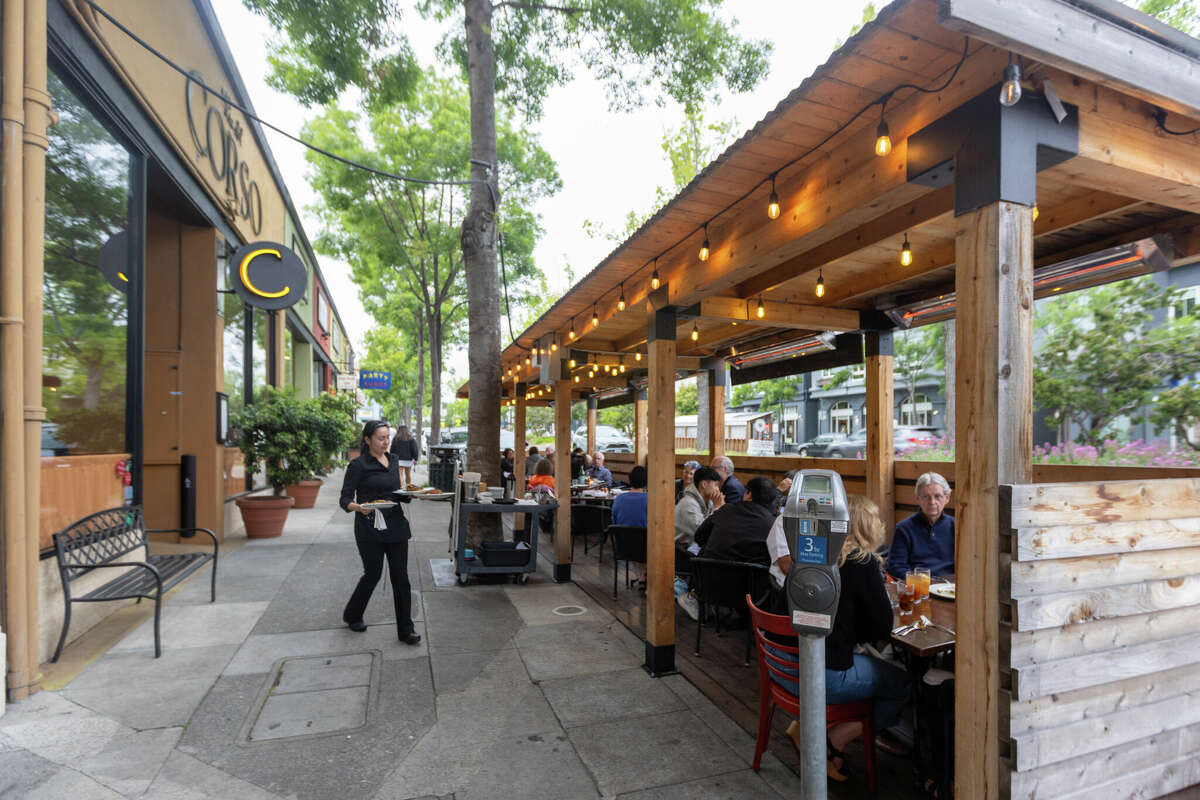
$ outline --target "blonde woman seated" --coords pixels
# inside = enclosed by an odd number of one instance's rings
[[[899,722],[904,704],[909,696],[909,681],[905,672],[896,666],[866,654],[853,652],[858,644],[877,642],[889,638],[893,618],[891,604],[885,588],[881,560],[877,553],[884,541],[885,531],[877,505],[865,496],[850,494],[848,498],[850,520],[849,533],[838,561],[842,587],[832,631],[825,641],[825,678],[827,703],[836,704],[873,700],[874,728],[880,734]],[[862,734],[862,724],[854,722],[837,724],[828,730],[828,776],[834,780],[844,781],[842,748]],[[778,516],[767,538],[767,547],[772,561],[771,574],[777,586],[782,587],[792,561],[783,530],[783,518]],[[772,674],[771,678],[792,692],[797,693],[797,682],[784,680]],[[799,733],[794,721],[787,731],[795,741]],[[886,740],[881,747],[895,753],[895,745]],[[786,653],[772,648],[773,653],[782,657],[792,657]]]

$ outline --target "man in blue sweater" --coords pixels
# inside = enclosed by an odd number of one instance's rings
[[[915,491],[921,510],[896,525],[887,560],[887,572],[896,579],[904,581],[906,572],[919,567],[928,568],[933,576],[954,574],[955,520],[942,512],[950,498],[951,491],[944,477],[934,472],[928,472],[918,478]]]

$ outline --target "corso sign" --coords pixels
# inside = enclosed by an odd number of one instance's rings
[[[248,222],[255,235],[261,234],[263,213],[261,192],[256,182],[250,179],[249,165],[240,159],[238,151],[243,131],[242,124],[231,114],[229,104],[223,91],[220,107],[215,103],[210,105],[211,92],[205,90],[204,76],[193,70],[186,79],[185,98],[188,123],[198,159],[206,157],[215,180],[224,183],[227,206],[234,215]]]
[[[248,304],[254,307],[272,310],[287,308],[293,305],[303,297],[307,283],[307,270],[303,261],[292,251],[281,244],[269,242],[254,242],[243,245],[235,250],[230,260],[231,281],[237,294]]]

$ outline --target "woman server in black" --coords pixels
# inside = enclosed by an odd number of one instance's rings
[[[382,574],[383,560],[387,559],[391,580],[399,640],[414,646],[422,639],[414,630],[411,618],[411,590],[407,572],[408,542],[411,537],[410,527],[399,505],[387,510],[370,510],[359,504],[383,500],[408,502],[410,498],[392,494],[402,487],[399,476],[397,456],[388,452],[389,425],[385,422],[373,419],[365,424],[362,433],[362,454],[347,466],[339,503],[346,512],[356,512],[354,528],[355,538],[363,566],[363,572],[343,612],[343,619],[352,630],[361,632],[367,629],[363,616],[371,595]],[[376,529],[374,514],[382,514],[387,528],[380,530]]]

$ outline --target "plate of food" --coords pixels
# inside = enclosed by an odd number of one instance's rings
[[[930,586],[929,591],[932,596],[951,601],[955,600],[956,592],[956,587],[955,583],[944,582],[934,584]]]
[[[373,502],[363,503],[359,504],[364,508],[371,510],[386,510],[394,507],[398,504],[393,501],[375,501]]]
[[[420,490],[412,493],[412,497],[429,500],[443,500],[453,496],[453,492],[445,492],[435,487],[425,487]]]

